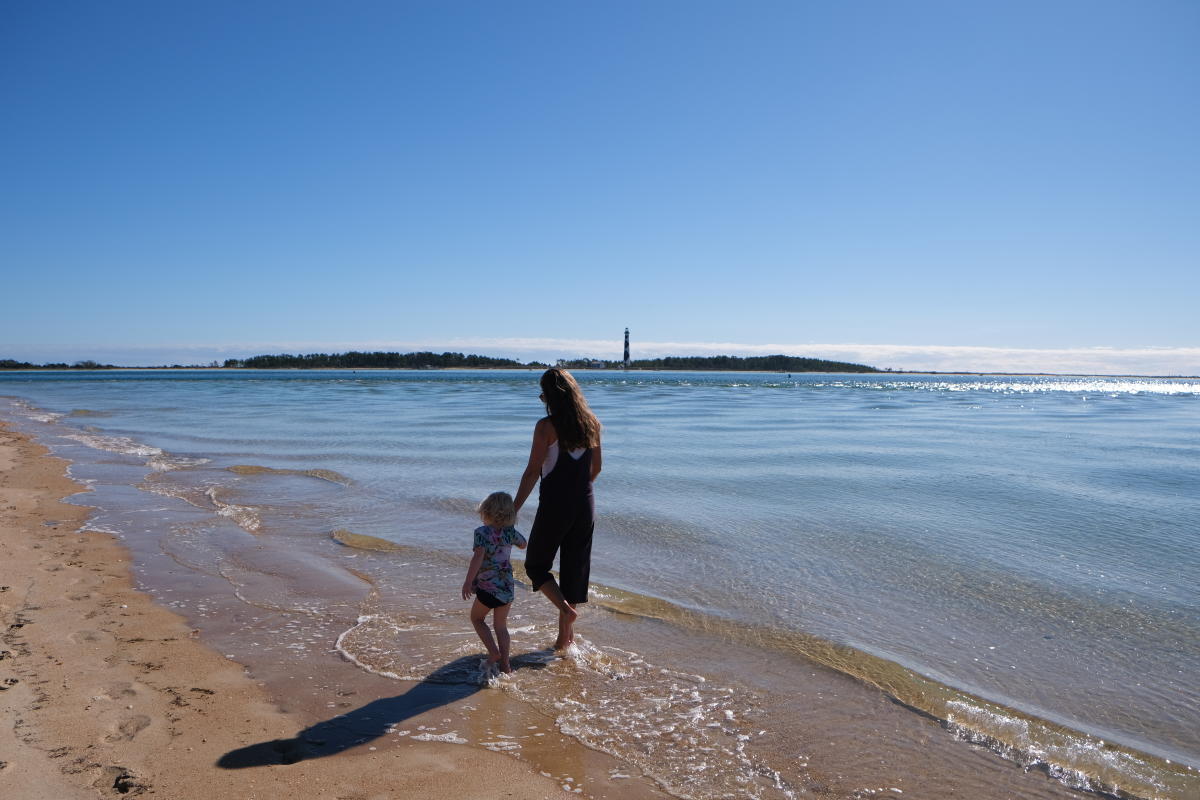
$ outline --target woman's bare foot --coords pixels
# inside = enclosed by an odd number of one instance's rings
[[[507,674],[511,674],[513,670],[510,663],[508,659],[502,659],[499,663],[499,668],[500,672]]]
[[[578,612],[571,605],[566,605],[565,609],[561,610],[559,614],[558,635],[554,645],[554,649],[559,650],[564,649],[573,643],[573,625],[578,617]]]
[[[539,589],[552,603],[559,610],[558,631],[558,637],[554,644],[554,650],[561,650],[573,643],[573,625],[578,617],[578,613],[572,605],[566,601],[556,581],[552,578],[545,581]]]

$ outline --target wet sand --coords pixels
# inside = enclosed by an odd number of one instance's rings
[[[208,648],[183,619],[132,588],[129,553],[110,535],[83,530],[89,510],[59,501],[83,488],[65,476],[65,462],[46,455],[45,449],[0,426],[0,721],[0,780],[6,800],[32,800],[154,795],[181,800],[216,797],[437,798],[561,797],[561,783],[511,756],[443,742],[387,737],[374,746],[334,740],[319,728],[323,716],[310,710],[283,710],[242,665]],[[407,701],[405,725],[415,728],[465,702],[428,687]],[[472,715],[482,727],[501,720],[506,710],[501,696],[476,703]]]

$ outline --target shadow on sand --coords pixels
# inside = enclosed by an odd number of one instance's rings
[[[478,673],[479,655],[456,659],[435,670],[403,694],[376,700],[349,712],[317,723],[299,732],[294,738],[273,740],[249,745],[226,753],[215,763],[219,768],[232,769],[295,763],[305,760],[330,756],[364,744],[384,736],[398,723],[431,709],[452,703],[469,696],[483,688],[477,681],[466,680]],[[514,669],[542,669],[546,664],[541,653],[534,653],[513,662]]]

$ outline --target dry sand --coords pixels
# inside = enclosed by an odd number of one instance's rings
[[[296,755],[305,745],[292,738],[313,721],[279,709],[241,666],[204,646],[182,619],[131,587],[129,554],[111,535],[81,531],[89,510],[59,501],[82,488],[65,476],[65,462],[46,455],[45,449],[0,425],[0,796],[7,800],[60,800],[141,795],[183,800],[194,798],[336,798],[342,800],[381,800],[385,798],[535,798],[564,796],[559,784],[509,756],[450,744],[406,740],[402,746],[348,749],[327,757],[306,759]],[[252,768],[222,769],[217,762],[230,754],[248,752],[257,759]]]

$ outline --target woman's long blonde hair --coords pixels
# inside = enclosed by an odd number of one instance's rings
[[[542,398],[558,437],[561,449],[569,450],[594,447],[600,444],[601,424],[589,407],[577,382],[568,371],[557,368],[549,368],[541,377]]]

